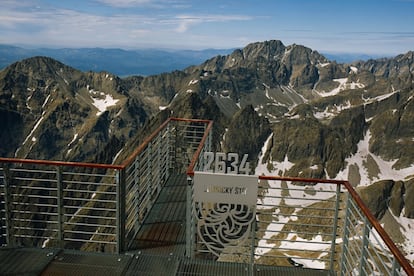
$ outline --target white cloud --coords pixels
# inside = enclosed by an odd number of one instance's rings
[[[98,2],[109,6],[116,7],[131,7],[145,5],[150,4],[155,1],[147,0],[95,0]]]
[[[253,20],[253,17],[241,15],[179,15],[175,17],[177,21],[176,23],[178,26],[175,31],[182,33],[187,31],[191,25],[207,23],[218,22],[241,21]]]

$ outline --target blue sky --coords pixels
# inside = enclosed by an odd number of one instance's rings
[[[252,42],[279,39],[286,45],[294,43],[304,45],[320,52],[339,52],[394,55],[414,49],[414,0],[234,0],[192,0],[25,0],[0,0],[0,44],[11,44],[35,47],[93,47],[134,49],[139,48],[187,49],[226,48],[240,48]]]

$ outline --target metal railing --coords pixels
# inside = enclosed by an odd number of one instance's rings
[[[293,181],[289,178],[260,179],[258,193],[256,230],[254,234],[254,242],[255,248],[253,253],[255,262],[262,264],[275,264],[283,266],[302,266],[312,268],[333,270],[337,259],[335,254],[338,235],[340,231],[339,216],[341,201],[341,193],[340,186],[333,183],[323,183],[316,180],[300,179]]]
[[[209,207],[200,211],[212,214],[208,220],[197,221],[198,202],[194,202],[193,188],[190,184],[188,191],[188,207],[193,213],[188,215],[187,222],[188,227],[187,249],[189,257],[210,258],[218,261],[247,263],[253,266],[259,265],[294,266],[335,271],[342,275],[414,275],[413,268],[360,198],[348,181],[265,176],[258,176],[257,202],[254,213],[256,217],[251,228],[250,238],[241,240],[237,243],[232,240],[231,232],[237,232],[242,237],[241,229],[246,222],[250,209],[239,207],[235,205],[228,207],[224,216],[219,209],[223,206],[219,203],[205,204]],[[203,152],[207,150],[204,148],[199,151],[200,155],[195,158],[187,173],[192,185],[197,171],[202,171],[205,163]],[[211,216],[216,220],[207,234],[201,230],[206,224],[211,223]],[[229,219],[229,214],[239,213],[246,220]],[[208,249],[214,246],[221,249],[220,255]],[[209,235],[208,239],[197,235]],[[221,234],[217,229],[225,229]],[[233,225],[242,222],[238,227]],[[218,240],[223,244],[217,245]]]
[[[200,120],[169,118],[144,141],[121,165],[98,164],[5,158],[0,158],[0,244],[6,246],[53,247],[76,249],[91,251],[122,252],[128,248],[164,184],[172,170],[182,171],[189,165],[191,158],[205,136],[210,136],[212,121]]]
[[[135,236],[159,192],[172,171],[186,172],[188,177],[187,202],[187,247],[186,254],[190,257],[200,257],[208,255],[196,236],[193,202],[192,185],[195,172],[203,170],[205,153],[211,151],[212,139],[212,121],[169,118],[156,130],[120,165],[113,165],[0,158],[0,241],[2,245],[72,248],[95,251],[122,252],[126,250]],[[228,249],[224,247],[218,261],[247,262],[251,264],[289,265],[328,269],[344,275],[386,274],[391,275],[414,275],[413,268],[390,238],[347,181],[264,176],[258,176],[257,202],[254,209],[253,226],[246,243]],[[250,212],[242,209],[238,212],[251,220]]]
[[[1,199],[0,203],[1,227],[1,243],[8,246],[63,247],[82,249],[104,250],[104,247],[110,247],[113,251],[120,246],[118,242],[120,219],[118,209],[121,166],[97,164],[62,162],[19,159],[11,159],[1,158],[2,166],[0,170],[0,191]]]
[[[414,271],[411,265],[405,258],[401,251],[397,247],[382,227],[378,221],[365,205],[360,197],[352,187],[349,182],[343,184],[347,190],[347,194],[344,218],[342,239],[343,241],[341,257],[340,275],[414,275]]]
[[[200,144],[204,136],[210,137],[212,121],[171,118],[165,122],[146,139],[124,163],[125,195],[126,195],[125,210],[125,236],[128,243],[127,248],[139,230],[143,222],[166,181],[172,171],[182,171],[188,167],[191,158],[194,154]]]

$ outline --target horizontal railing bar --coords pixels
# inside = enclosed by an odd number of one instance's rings
[[[56,179],[37,178],[23,177],[17,176],[14,176],[13,178],[14,180],[23,181],[28,181],[32,182],[33,181],[49,183],[56,183]],[[13,187],[21,187],[18,185],[10,185]]]
[[[255,253],[254,255],[257,256],[259,256],[263,258],[276,258],[285,259],[290,257],[295,259],[302,260],[310,260],[323,261],[327,262],[330,260],[322,260],[319,258],[302,257],[298,256],[290,256],[272,255],[273,254],[267,255],[263,255]]]
[[[314,201],[319,202],[336,202],[336,200],[325,199],[321,198],[313,198],[299,197],[281,196],[266,196],[266,198],[273,199],[277,199],[294,200]]]
[[[33,203],[17,202],[13,201],[12,203],[13,205],[30,206],[48,207],[52,207],[56,208],[59,207],[55,204],[47,204],[37,203]]]
[[[267,239],[260,239],[263,240],[279,241],[283,241],[293,243],[303,243],[316,244],[327,245],[331,245],[332,241],[331,240],[324,242],[311,241],[301,240],[300,241],[296,240],[279,239],[273,238],[269,238]],[[258,246],[257,248],[262,248]]]
[[[103,235],[110,236],[114,236],[117,234],[111,233],[101,233],[94,231],[95,232],[81,231],[66,230],[65,232],[67,233],[82,234],[87,235],[91,235],[91,236],[100,234]]]
[[[10,168],[10,171],[13,172],[21,172],[36,173],[40,173],[52,175],[56,175],[56,171],[50,170],[42,170],[36,169],[20,168]]]
[[[53,224],[57,224],[60,222],[53,220],[37,220],[25,218],[13,218],[13,221],[21,221],[25,222],[42,223]]]
[[[278,214],[274,214],[274,215],[286,217],[293,217],[304,218],[302,217],[309,218],[327,219],[331,220],[335,218],[334,217],[324,216],[326,217],[320,216],[316,216],[302,215],[292,214],[276,213]],[[260,222],[272,222],[273,220],[272,221],[266,220],[260,220]],[[256,214],[267,214],[269,213],[264,213],[256,212]],[[288,207],[287,207],[285,208],[290,208]]]
[[[115,212],[116,210],[116,208],[104,208],[96,207],[78,206],[68,205],[64,205],[64,208],[73,209],[77,209],[77,210],[81,208],[81,209],[85,210],[100,211],[106,211]]]
[[[292,226],[300,226],[315,227],[332,228],[332,225],[325,225],[313,224],[309,224],[301,223],[303,224],[294,223],[290,222],[290,221],[286,223],[287,222],[284,222],[272,221],[272,224],[281,224],[286,225],[288,224]]]
[[[9,187],[13,188],[28,189],[34,190],[38,190],[55,191],[56,193],[57,189],[56,187],[47,187],[31,186],[24,186],[12,185]]]
[[[11,196],[17,197],[30,198],[35,198],[52,199],[57,199],[57,196],[53,196],[39,195],[23,194],[16,194],[12,193]]]
[[[116,195],[116,192],[97,191],[96,189],[96,191],[86,190],[67,189],[63,189],[64,192],[68,192],[85,193],[92,194],[96,193],[98,196],[98,194],[107,195]]]
[[[70,238],[64,238],[64,241],[80,242],[89,243],[93,243],[110,244],[116,244],[116,242],[103,241],[89,240],[78,239]]]
[[[92,224],[77,222],[71,222],[67,221],[69,222],[64,222],[64,224],[69,225],[85,226],[90,227],[97,227],[112,228],[116,228],[116,226],[112,225],[106,225],[96,224]],[[67,232],[70,230],[65,230],[65,232]]]
[[[38,236],[28,235],[18,234],[14,234],[13,237],[24,238],[28,238],[43,239],[56,239],[52,236]]]
[[[343,185],[346,181],[341,180],[323,179],[317,179],[305,178],[297,177],[277,176],[271,176],[259,175],[259,179],[262,180],[270,180],[281,181],[300,182],[315,183],[328,184],[332,184]]]
[[[93,202],[110,203],[116,203],[116,200],[105,200],[101,199],[97,200],[99,199],[82,198],[76,198],[68,197],[64,197],[64,200],[82,201]],[[81,206],[80,207],[81,209]]]
[[[69,184],[86,185],[93,185],[104,186],[108,186],[113,187],[111,186],[116,186],[116,183],[112,183],[98,182],[100,183],[92,182],[86,182],[71,180],[62,180],[62,183],[65,184]],[[115,181],[115,178],[114,179]]]
[[[63,214],[63,216],[68,217],[73,217],[71,218],[79,217],[95,219],[103,219],[112,220],[116,220],[116,217],[112,217],[106,216],[108,217],[97,216],[87,215],[71,214]]]
[[[261,191],[271,190],[290,191],[298,191],[303,192],[308,195],[310,196],[314,196],[314,195],[308,193],[330,193],[333,195],[337,194],[335,193],[337,192],[333,190],[327,191],[329,190],[309,190],[297,188],[293,188],[273,187],[259,187],[258,190]],[[308,186],[302,186],[305,187],[310,187]],[[330,183],[326,183],[324,184],[328,184]],[[331,185],[335,185],[337,184],[333,184]],[[311,185],[310,185],[311,187],[313,186]],[[297,186],[299,185],[294,185]],[[293,185],[292,183],[291,185]],[[341,193],[343,193],[342,191]]]
[[[374,251],[375,254],[379,260],[381,265],[382,265],[382,270],[386,270],[388,273],[386,274],[391,274],[389,270],[387,269],[389,269],[388,265],[391,265],[392,267],[392,260],[388,260],[391,262],[389,264],[385,264],[383,261],[383,258],[387,256],[380,256],[377,254],[377,250],[367,250],[367,254],[369,255],[370,259],[371,262],[375,264],[376,267],[380,267],[379,263],[377,263],[376,259],[374,257],[371,253],[371,251]]]
[[[0,163],[18,163],[27,164],[44,165],[59,166],[80,167],[94,168],[109,169],[123,169],[124,167],[119,165],[105,164],[92,163],[72,162],[55,161],[43,160],[24,159],[12,158],[0,158]]]
[[[328,250],[324,250],[310,249],[306,249],[290,248],[286,247],[280,248],[282,247],[276,247],[276,248],[272,246],[266,247],[268,246],[260,246],[262,247],[258,247],[258,249],[262,248],[263,249],[271,249],[285,251],[290,251],[307,252],[316,252],[325,253],[329,253],[332,251]]]
[[[67,180],[66,178],[67,176],[74,177],[72,176],[81,177],[106,177],[111,178],[115,177],[115,172],[116,170],[107,169],[107,171],[105,172],[99,173],[93,172],[95,173],[89,172],[74,172],[66,170],[65,170],[62,172],[63,180]]]
[[[352,258],[353,257],[348,254],[345,254],[344,257],[346,260],[346,262],[343,262],[341,263],[346,265],[347,263],[350,267],[350,268],[352,267],[353,268],[355,267],[351,265],[353,264],[355,265],[357,264]],[[347,271],[353,270],[351,269],[347,269]],[[349,258],[351,258],[351,262],[349,259]],[[344,274],[347,275],[349,274]]]
[[[40,230],[45,231],[58,232],[58,229],[48,228],[42,228],[30,227],[16,226],[12,226],[13,229],[20,230],[33,230],[37,231]]]
[[[280,233],[292,233],[302,235],[312,235],[316,236],[318,235],[331,237],[334,235],[332,234],[323,233],[305,232],[300,232],[294,231],[296,232],[289,231],[279,230],[281,231],[273,230],[267,230],[263,229],[265,230],[258,230],[255,232],[263,232]],[[257,238],[255,239],[259,240],[261,239]]]
[[[160,125],[155,131],[150,134],[130,156],[122,163],[124,168],[132,163],[134,159],[138,156],[151,141],[153,139],[157,136],[159,132],[160,132],[168,125],[171,120],[171,118],[169,118]]]
[[[54,216],[59,214],[55,213],[43,212],[29,211],[15,210],[11,210],[11,213],[15,213],[19,214],[17,213],[32,214],[47,215],[52,215]]]
[[[262,207],[277,207],[292,208],[296,208],[310,210],[317,210],[332,211],[336,211],[336,209],[332,208],[325,208],[311,207],[305,206],[307,207],[299,206],[300,207],[285,205],[286,206],[281,205],[277,205],[263,204],[258,204],[257,207],[258,212],[260,212],[260,211],[269,209],[271,208],[259,208]]]
[[[359,260],[355,261],[354,262],[353,256],[360,256],[362,252],[363,251],[361,251],[357,253],[356,254],[355,247],[357,246],[351,246],[350,248],[349,244],[345,246],[346,250],[348,251],[345,251],[350,253],[351,254],[346,254],[351,257],[353,261],[353,263],[359,263]]]

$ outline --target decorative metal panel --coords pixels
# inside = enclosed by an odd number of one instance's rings
[[[256,216],[256,204],[258,177],[254,176],[222,174],[217,174],[202,172],[195,172],[194,179],[194,184],[193,213],[196,219],[196,230],[198,242],[202,247],[202,251],[206,250],[218,257],[219,257],[225,248],[245,246],[250,236]]]

